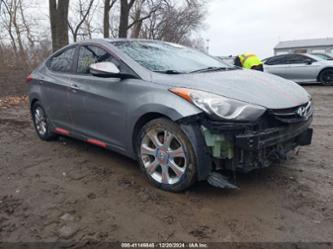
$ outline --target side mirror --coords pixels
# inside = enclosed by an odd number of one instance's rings
[[[306,65],[310,65],[313,64],[313,60],[311,59],[306,59],[305,62]]]
[[[98,62],[100,63],[95,63],[90,65],[90,73],[95,76],[102,77],[118,77],[120,73],[120,71],[116,65],[114,63],[110,62]]]
[[[99,77],[110,78],[122,78],[120,79],[129,78],[136,78],[136,76],[131,74],[121,73],[119,69],[114,63],[110,62],[98,62],[100,63],[95,63],[90,65],[90,73],[95,76]]]

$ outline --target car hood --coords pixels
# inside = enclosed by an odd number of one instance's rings
[[[309,101],[310,96],[304,88],[293,82],[273,75],[252,70],[232,70],[228,71],[212,72],[187,74],[169,75],[154,74],[152,80],[152,81],[172,87],[181,87],[195,89],[217,94],[222,96],[265,107],[269,109],[283,109],[301,105]]]

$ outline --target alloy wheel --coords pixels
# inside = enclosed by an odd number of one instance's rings
[[[322,82],[325,83],[333,83],[333,69],[328,69],[330,70],[325,70],[323,73],[322,77],[320,78],[322,78]]]
[[[178,183],[184,174],[186,170],[188,159],[187,161],[184,146],[180,142],[180,140],[171,132],[167,130],[163,129],[152,129],[145,134],[141,143],[140,151],[141,159],[147,172],[153,179],[159,183],[172,185]]]
[[[39,135],[44,136],[46,134],[47,130],[47,120],[44,112],[41,107],[37,107],[34,111],[33,115],[36,128]]]

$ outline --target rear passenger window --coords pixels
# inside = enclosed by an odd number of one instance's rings
[[[75,51],[75,47],[73,47],[68,49],[67,49],[63,52],[57,55],[52,57],[49,61],[48,66],[52,71],[60,72],[64,72],[64,73],[72,71],[73,59]]]
[[[307,60],[311,60],[312,62],[312,59],[308,57],[301,55],[292,55],[288,60],[289,64],[301,64],[306,63]]]
[[[78,60],[77,73],[84,74],[89,74],[90,72],[89,66],[92,64],[100,62],[107,62],[107,61],[115,63],[117,66],[117,62],[114,59],[111,54],[105,51],[105,50],[98,47],[92,46],[83,46],[81,47],[80,47]]]

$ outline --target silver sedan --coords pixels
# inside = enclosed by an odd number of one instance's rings
[[[312,137],[311,123],[313,111],[310,95],[301,87],[293,82],[271,75],[250,70],[244,70],[230,66],[201,52],[175,44],[148,40],[112,40],[105,39],[86,41],[72,44],[54,53],[33,72],[27,79],[32,117],[37,134],[43,140],[49,141],[60,136],[69,136],[97,146],[117,152],[137,160],[148,181],[165,191],[181,191],[191,186],[194,182],[206,180],[212,185],[220,187],[235,187],[234,182],[228,182],[222,173],[234,176],[236,172],[247,172],[268,166],[273,162],[286,159],[287,152],[298,146],[310,145]]]
[[[296,82],[301,83],[317,83],[328,84],[333,83],[333,61],[326,60],[318,56],[307,54],[288,54],[284,55],[280,55],[269,58],[264,60],[264,68],[265,72],[271,73]]]

